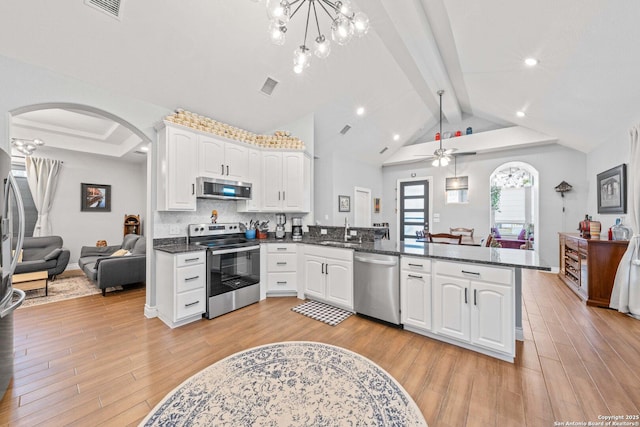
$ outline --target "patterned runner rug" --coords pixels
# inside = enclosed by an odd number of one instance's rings
[[[306,316],[323,322],[333,326],[338,324],[353,314],[352,312],[320,302],[314,301],[309,301],[292,308],[293,311]]]
[[[254,348],[232,355],[212,365],[188,379],[166,396],[139,425],[142,426],[389,426],[427,426],[423,416],[415,403],[399,383],[380,367],[364,357],[343,348],[315,342],[281,342]]]

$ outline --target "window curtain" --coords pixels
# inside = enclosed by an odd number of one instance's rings
[[[62,163],[61,161],[27,156],[25,160],[27,179],[34,201],[38,214],[37,220],[34,228],[33,235],[35,237],[51,235],[52,231],[49,219],[49,213],[52,206],[58,178]]]
[[[630,144],[629,190],[629,216],[633,233],[626,251],[619,265],[616,275],[612,292],[610,306],[623,313],[627,313],[640,320],[640,173],[636,172],[640,169],[640,125],[630,130],[631,139]]]

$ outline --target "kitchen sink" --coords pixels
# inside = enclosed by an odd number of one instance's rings
[[[355,248],[360,247],[359,243],[346,242],[342,241],[320,241],[322,242],[318,242],[322,245],[333,246],[349,248]]]

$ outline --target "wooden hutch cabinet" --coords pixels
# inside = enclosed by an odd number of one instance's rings
[[[604,307],[609,307],[612,288],[619,263],[628,246],[629,241],[615,241],[583,238],[574,233],[559,233],[559,248],[560,260],[559,277],[582,299],[589,305]]]
[[[130,234],[134,234],[141,235],[142,233],[140,219],[140,215],[132,215],[124,214],[124,229],[123,234],[125,235]]]

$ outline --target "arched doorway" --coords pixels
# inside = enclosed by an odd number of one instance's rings
[[[537,170],[529,164],[522,162],[508,162],[497,167],[490,176],[490,227],[503,247],[518,249],[528,249],[535,250],[539,245],[539,212],[538,187],[539,175]]]
[[[63,173],[71,184],[67,190],[58,188],[55,193],[61,197],[58,208],[65,211],[64,218],[60,220],[58,230],[54,230],[54,234],[64,235],[65,246],[72,250],[71,267],[75,264],[81,246],[94,244],[108,234],[108,244],[118,244],[122,241],[124,214],[140,214],[144,220],[143,232],[147,241],[147,247],[152,247],[153,227],[153,214],[151,208],[152,141],[146,134],[130,122],[105,110],[82,104],[62,102],[48,102],[19,107],[9,111],[8,119],[10,136],[31,139],[36,136],[45,141],[45,145],[37,150],[34,155],[51,154],[56,150],[65,151]],[[112,209],[108,212],[80,212],[80,183],[104,184],[112,187]],[[150,257],[147,255],[147,307],[154,293],[150,288]],[[68,132],[73,126],[73,115],[88,119],[78,121],[77,132]],[[118,162],[127,165],[128,175],[118,168]],[[91,119],[103,122],[101,126],[92,126]],[[99,159],[81,164],[89,156]],[[134,211],[130,211],[132,200],[136,200]],[[42,138],[35,132],[44,132],[47,136]],[[133,173],[136,179],[129,179]],[[120,203],[116,207],[116,197]]]

